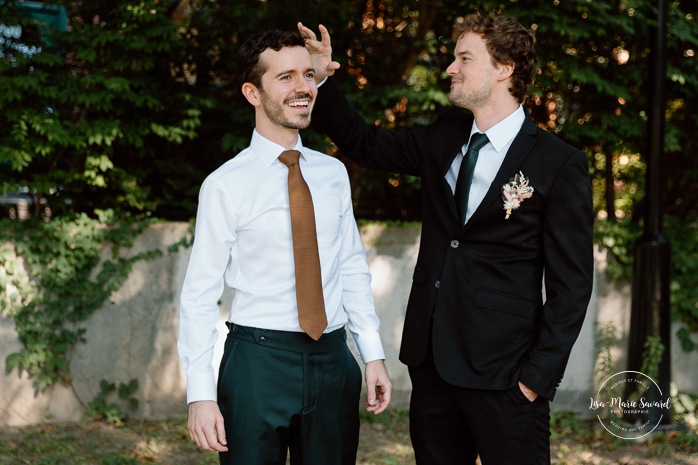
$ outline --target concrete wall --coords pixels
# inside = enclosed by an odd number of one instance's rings
[[[99,383],[102,378],[117,383],[138,379],[140,386],[136,394],[141,406],[131,416],[142,418],[161,418],[186,415],[185,386],[176,351],[178,319],[178,296],[188,261],[189,249],[137,264],[126,282],[85,324],[87,342],[76,347],[71,357],[71,372],[75,378],[71,386],[57,386],[42,393],[35,392],[30,379],[15,372],[5,374],[5,357],[20,348],[13,321],[0,314],[0,425],[19,425],[48,421],[77,421],[82,417],[85,407],[99,392]],[[372,286],[382,324],[381,331],[388,359],[388,369],[394,383],[394,405],[406,408],[409,397],[410,383],[407,371],[397,360],[403,320],[420,235],[419,226],[393,227],[370,225],[361,229],[373,278]],[[593,296],[581,335],[576,344],[553,408],[588,415],[589,398],[596,392],[595,367],[595,335],[599,325],[611,324],[616,328],[617,340],[612,350],[618,371],[623,370],[629,320],[630,290],[628,285],[608,282],[604,277],[604,255],[598,254]],[[152,226],[140,236],[128,254],[158,248],[164,250],[187,234],[189,225],[182,223],[167,223]],[[673,353],[673,378],[681,391],[698,393],[698,353],[683,353],[675,341]],[[221,298],[219,323],[220,341],[225,337],[224,321],[232,294],[228,289]],[[222,342],[214,355],[219,359],[222,351]]]

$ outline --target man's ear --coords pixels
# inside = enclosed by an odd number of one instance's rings
[[[515,67],[513,63],[507,63],[501,64],[501,62],[498,66],[499,71],[498,78],[500,81],[507,80],[512,77]]]
[[[243,84],[241,89],[243,94],[250,104],[256,107],[261,106],[260,92],[258,88],[254,85],[248,82]]]

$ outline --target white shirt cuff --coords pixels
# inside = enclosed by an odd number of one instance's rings
[[[379,333],[370,333],[359,336],[354,335],[354,341],[359,355],[364,363],[365,364],[375,360],[385,360],[385,354]]]
[[[210,372],[193,374],[193,375],[187,377],[187,402],[188,404],[193,402],[209,400],[216,401],[216,389],[214,377],[212,370]]]

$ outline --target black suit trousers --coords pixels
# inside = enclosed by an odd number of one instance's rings
[[[409,372],[413,387],[410,406],[410,433],[417,465],[474,465],[479,454],[482,465],[550,465],[549,426],[549,402],[540,396],[531,403],[516,385],[506,390],[486,390],[463,388],[446,383],[438,373],[431,352],[424,363],[417,367],[410,367]]]

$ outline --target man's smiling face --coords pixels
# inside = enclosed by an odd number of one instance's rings
[[[310,55],[304,47],[285,47],[277,51],[268,48],[259,56],[266,66],[266,70],[261,79],[260,96],[261,103],[268,122],[273,125],[296,130],[307,128],[310,123],[312,108],[317,93],[317,89],[314,79],[314,72]]]
[[[494,65],[483,38],[479,34],[468,32],[458,39],[454,52],[454,60],[446,70],[451,79],[451,86],[448,100],[454,105],[474,111],[487,107],[491,102],[494,85],[497,83],[498,67]]]

